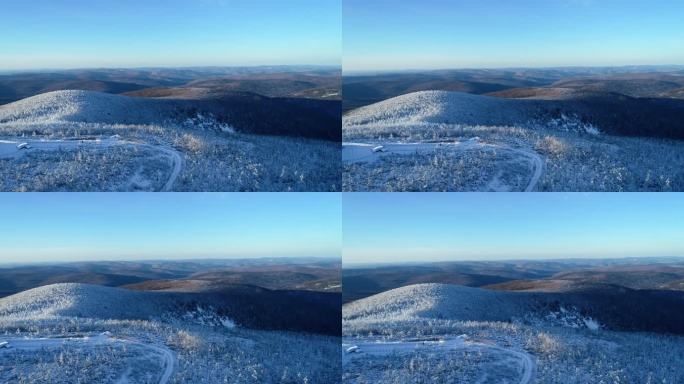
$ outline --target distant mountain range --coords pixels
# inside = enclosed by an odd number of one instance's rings
[[[58,283],[83,283],[114,287],[128,286],[133,289],[142,290],[158,290],[191,292],[220,291],[224,286],[249,285],[276,290],[303,290],[340,293],[339,260],[332,259],[286,258],[284,259],[257,259],[178,261],[141,261],[81,262],[49,264],[9,265],[0,267],[0,297],[6,296],[37,287]]]
[[[681,98],[684,85],[684,66],[633,66],[632,67],[560,68],[467,69],[457,70],[419,71],[349,75],[343,76],[344,110],[346,111],[404,94],[426,90],[437,90],[461,92],[476,94],[489,94],[501,97],[533,97],[545,92],[543,88],[566,89],[586,92],[617,93],[633,97],[652,97]]]
[[[180,94],[187,96],[193,93],[183,89],[202,90],[197,94],[192,97],[197,98],[205,92],[215,97],[234,92],[250,92],[272,97],[305,97],[340,100],[340,69],[333,67],[299,66],[273,66],[271,67],[227,67],[106,69],[54,70],[31,71],[0,73],[0,105],[8,103],[46,92],[61,90],[86,90],[117,94],[132,92],[139,96],[149,96]]]
[[[342,272],[343,292],[343,302],[349,302],[392,289],[413,284],[430,283],[450,284],[484,288],[502,291],[561,292],[581,291],[594,288],[601,289],[607,286],[621,287],[630,290],[684,290],[684,258],[665,258],[661,259],[636,258],[632,259],[573,260],[474,262],[456,262],[426,263],[411,265],[391,265],[368,267],[344,268]]]

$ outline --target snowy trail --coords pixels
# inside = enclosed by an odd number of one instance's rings
[[[49,348],[58,348],[69,344],[76,345],[82,345],[99,346],[109,344],[122,343],[132,345],[136,345],[150,350],[159,355],[162,359],[164,370],[161,374],[159,384],[168,384],[175,369],[176,361],[175,354],[169,349],[164,346],[144,343],[136,340],[115,338],[105,333],[100,335],[79,337],[57,338],[0,338],[0,342],[8,342],[10,346],[8,349],[0,350],[0,354],[4,351],[18,350],[17,349],[29,351],[38,350]],[[131,373],[129,368],[122,375],[117,382],[121,384],[128,383],[128,375]]]
[[[353,340],[343,341],[342,348],[342,362],[343,366],[347,364],[353,359],[363,358],[364,355],[368,355],[383,356],[398,353],[406,353],[419,350],[424,350],[429,349],[430,351],[445,350],[465,350],[482,351],[486,350],[499,352],[500,354],[515,357],[520,364],[521,376],[517,384],[528,384],[532,383],[533,378],[536,365],[531,356],[523,351],[505,348],[494,345],[466,341],[460,338],[449,338],[447,339],[420,341],[376,342],[349,343]],[[345,351],[351,347],[357,347],[359,351],[350,353]]]
[[[427,153],[435,151],[437,149],[443,149],[466,150],[485,147],[486,145],[473,140],[462,142],[417,143],[386,143],[378,144],[356,143],[343,143],[342,158],[343,162],[357,163],[358,162],[367,162],[371,163],[377,161],[382,155],[391,154],[396,154],[405,155]],[[382,151],[375,151],[372,149],[382,146]]]
[[[378,143],[374,144],[362,143],[343,143],[342,152],[342,161],[349,163],[362,163],[360,162],[373,163],[380,159],[383,155],[390,154],[408,155],[413,154],[423,154],[432,152],[438,149],[447,149],[455,151],[466,151],[476,149],[488,149],[509,151],[527,159],[530,163],[532,173],[529,181],[524,190],[526,192],[530,192],[535,189],[543,172],[543,161],[541,156],[537,153],[531,150],[516,148],[508,146],[483,143],[476,139],[471,139],[466,141],[460,142],[416,143]],[[497,180],[492,180],[486,189],[496,189]],[[382,150],[373,150],[381,146]]]
[[[183,167],[183,159],[180,153],[174,149],[169,147],[157,146],[149,145],[153,148],[165,153],[171,159],[173,164],[173,168],[171,173],[167,181],[163,187],[161,191],[166,192],[172,191],[174,185]]]
[[[538,154],[536,152],[522,149],[508,148],[508,149],[521,155],[529,159],[531,163],[532,167],[532,175],[530,180],[527,186],[524,191],[527,192],[532,192],[536,187],[542,175],[543,169],[543,162],[542,157]]]
[[[42,140],[40,139],[24,140],[20,138],[5,140],[0,140],[0,158],[15,158],[23,155],[28,151],[38,150],[49,151],[64,149],[91,148],[104,149],[115,146],[137,146],[146,147],[162,153],[170,159],[172,164],[172,170],[167,180],[160,191],[167,192],[172,191],[174,185],[182,169],[184,164],[182,155],[176,150],[171,147],[153,144],[149,144],[119,139],[118,135],[106,138],[71,139],[55,140]],[[29,149],[21,149],[17,146],[23,143],[28,144]]]
[[[138,343],[136,344],[141,345],[147,347],[156,351],[162,355],[164,363],[164,371],[160,379],[159,384],[164,384],[168,383],[173,373],[175,368],[176,358],[174,353],[168,348],[156,345]]]

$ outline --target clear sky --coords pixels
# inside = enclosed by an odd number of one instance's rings
[[[98,193],[41,193],[29,194],[8,193],[0,195],[0,263],[46,261],[218,258],[283,257],[341,257],[341,196],[333,193],[229,193],[225,194],[179,193],[166,194]]]
[[[341,0],[58,0],[1,0],[0,5],[0,69],[172,66],[226,66],[306,64],[319,65],[341,65]]]
[[[343,260],[344,264],[463,260],[643,257],[656,256],[684,256],[684,194],[670,193],[653,194],[647,193],[535,193],[529,194],[507,193],[348,193],[343,195]]]
[[[344,71],[415,69],[497,67],[605,66],[667,64],[684,64],[684,1],[677,0],[389,0],[343,0],[343,51]]]

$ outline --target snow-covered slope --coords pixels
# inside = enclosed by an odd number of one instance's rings
[[[200,292],[141,291],[95,285],[75,283],[61,283],[43,286],[0,299],[0,326],[4,323],[24,323],[28,321],[73,318],[104,320],[148,320],[166,322],[181,322],[230,328],[236,326],[257,329],[299,331],[332,335],[339,335],[339,295],[314,292],[275,291],[244,285],[226,285],[218,289]]]
[[[170,309],[172,304],[171,295],[160,293],[139,292],[116,288],[86,284],[65,283],[44,286],[29,290],[4,298],[0,299],[0,317],[34,319],[46,318],[55,316],[97,318],[102,319],[146,319],[159,316],[163,312]]]
[[[9,104],[0,107],[0,123],[6,122],[17,123],[36,123],[75,122],[121,124],[135,124],[158,123],[170,117],[176,105],[173,101],[138,98],[90,91],[72,90],[65,91],[55,91],[34,96]]]
[[[416,318],[425,318],[467,320],[482,320],[503,321],[510,320],[512,316],[523,314],[529,306],[525,303],[527,295],[523,295],[505,292],[492,291],[462,286],[443,284],[419,284],[398,288],[347,304],[343,308],[343,320],[366,319],[364,320],[379,319],[409,320]]]
[[[354,110],[344,116],[344,125],[348,126],[369,124],[418,123],[443,123],[477,125],[512,125],[524,123],[534,120],[540,106],[538,101],[505,99],[457,92],[437,91],[421,91],[400,96]]]
[[[374,323],[431,320],[520,322],[535,324],[540,323],[578,328],[599,328],[601,324],[585,313],[602,306],[584,298],[570,295],[523,292],[504,292],[446,284],[419,284],[398,288],[347,304],[343,308],[343,321],[352,324],[370,324]]]

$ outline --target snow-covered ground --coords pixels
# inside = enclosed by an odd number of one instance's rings
[[[33,139],[24,140],[19,138],[11,140],[0,140],[0,159],[5,158],[17,159],[25,155],[37,152],[53,152],[86,150],[105,151],[109,148],[115,146],[126,146],[131,148],[140,147],[145,147],[164,156],[166,156],[171,164],[171,170],[165,183],[161,186],[160,191],[172,191],[176,180],[182,169],[183,161],[183,157],[179,151],[171,147],[167,146],[122,140],[116,135],[111,137],[99,138],[71,139],[60,139],[56,140],[44,139],[37,140]],[[140,176],[136,174],[130,179],[131,186],[136,183],[135,177]]]
[[[31,337],[13,338],[0,337],[0,342],[7,342],[9,347],[0,352],[0,358],[2,358],[2,352],[7,354],[16,351],[29,351],[36,352],[50,350],[58,350],[71,347],[83,350],[114,344],[132,346],[137,346],[148,351],[147,358],[158,358],[161,362],[163,370],[158,373],[158,384],[167,384],[172,376],[176,362],[176,354],[164,345],[151,344],[131,339],[121,339],[112,337],[108,331],[97,335],[78,337],[30,338]],[[125,370],[116,382],[119,383],[129,383],[131,379],[132,368]]]
[[[486,144],[481,143],[477,139],[464,142],[417,143],[378,143],[374,144],[354,143],[343,143],[342,156],[343,161],[354,163],[367,162],[371,163],[379,160],[382,156],[393,155],[404,155],[430,153],[438,149],[465,150],[484,147]]]
[[[601,128],[582,121],[575,115],[561,113],[558,117],[547,116],[538,100],[513,100],[443,91],[423,91],[397,97],[349,112],[343,118],[343,190],[349,191],[684,191],[684,143],[672,140],[614,136],[601,133]],[[462,145],[474,141],[479,145]],[[381,146],[385,151],[372,151]]]
[[[0,106],[0,190],[9,191],[320,191],[336,191],[340,189],[340,143],[278,136],[263,136],[236,132],[231,125],[215,118],[212,114],[199,112],[187,118],[188,109],[175,101],[138,98],[84,91],[55,91]],[[29,146],[19,148],[24,142]]]
[[[543,164],[541,156],[534,151],[502,145],[489,144],[481,142],[477,137],[465,141],[445,142],[432,143],[428,142],[418,143],[386,143],[382,142],[368,143],[344,143],[342,149],[342,159],[344,163],[373,163],[388,156],[404,155],[420,157],[430,157],[438,153],[445,156],[458,156],[464,152],[476,150],[484,151],[489,150],[495,153],[509,153],[515,158],[529,160],[529,181],[524,187],[524,191],[529,192],[535,190],[543,170]],[[485,191],[508,191],[508,187],[501,185],[499,172],[490,180],[486,187]]]
[[[532,382],[535,366],[534,358],[526,352],[509,348],[505,348],[490,344],[468,341],[466,334],[460,337],[434,338],[423,340],[410,340],[391,341],[377,340],[373,341],[353,340],[342,341],[343,366],[352,370],[351,363],[355,361],[369,358],[378,360],[383,359],[395,359],[399,356],[407,357],[425,355],[437,356],[437,358],[454,359],[460,355],[473,354],[487,355],[490,360],[502,365],[497,367],[499,372],[491,370],[492,366],[478,370],[476,374],[467,378],[471,383],[506,382],[520,384],[528,384]],[[344,381],[350,381],[351,375]]]

